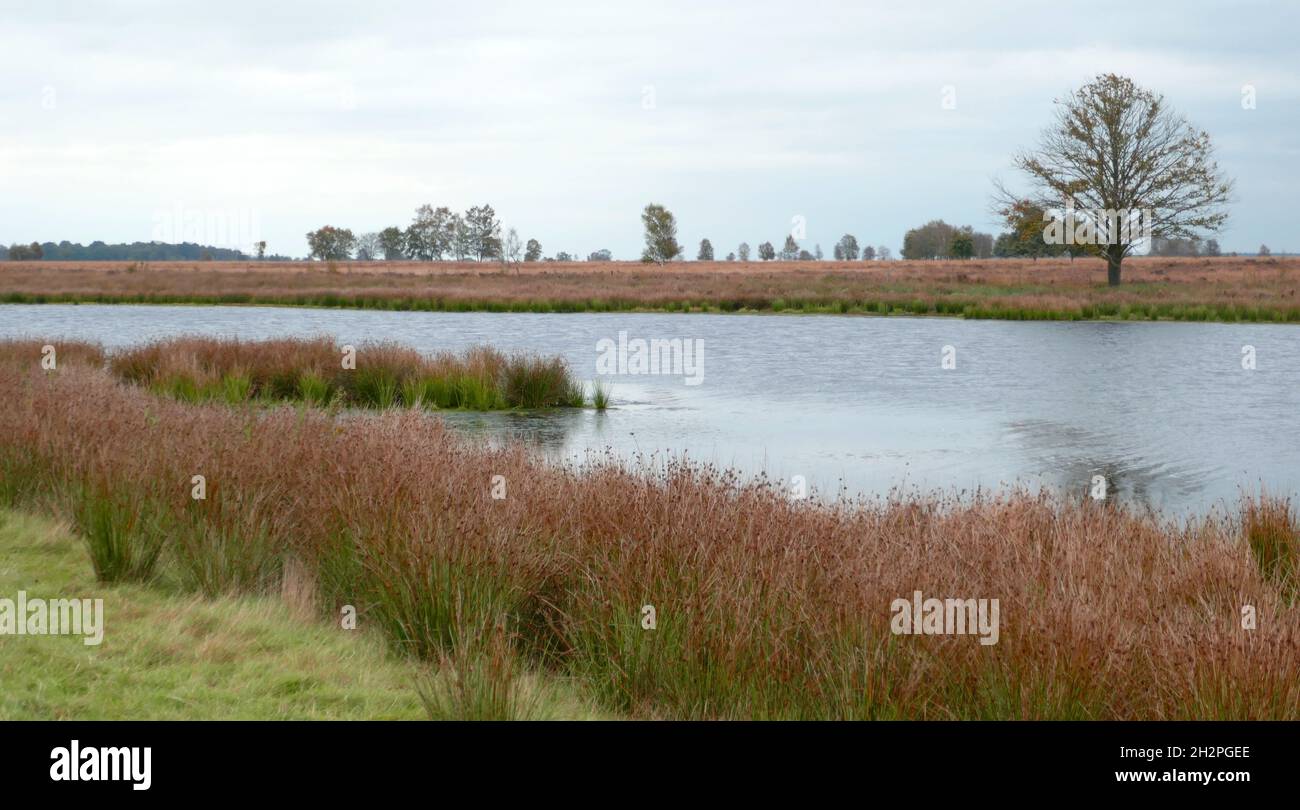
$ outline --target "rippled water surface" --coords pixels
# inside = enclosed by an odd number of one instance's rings
[[[54,305],[0,305],[0,335],[83,338],[118,346],[186,332],[246,338],[326,334],[345,344],[392,339],[429,352],[487,343],[502,349],[564,355],[583,379],[596,378],[597,342],[603,338],[678,338],[703,341],[703,383],[691,387],[681,376],[611,376],[615,406],[607,412],[455,414],[450,418],[461,430],[490,437],[522,436],[557,458],[610,448],[621,454],[669,452],[783,478],[800,475],[821,491],[882,492],[899,485],[949,489],[996,488],[1013,481],[1085,492],[1093,475],[1104,474],[1119,497],[1177,514],[1235,500],[1240,488],[1300,492],[1300,326],[1163,323],[1022,323],[928,318],[734,315],[417,313],[276,308]],[[1257,369],[1242,369],[1243,346],[1254,346]],[[940,367],[945,345],[955,350],[955,369]]]

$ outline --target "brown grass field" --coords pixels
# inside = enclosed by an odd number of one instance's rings
[[[497,264],[392,262],[184,263],[0,262],[0,302],[227,303],[435,310],[598,311],[639,310],[702,311],[774,311],[936,315],[1016,319],[1133,318],[1229,321],[1300,321],[1300,257],[1135,258],[1126,261],[1122,286],[1107,288],[1104,262],[1094,259],[843,262],[680,262],[661,267],[634,262],[584,263],[529,263],[506,269]]]
[[[963,499],[907,493],[869,501],[791,501],[777,485],[690,463],[631,472],[608,460],[573,468],[544,464],[522,447],[488,448],[464,441],[420,408],[334,414],[318,407],[187,404],[114,379],[96,348],[58,343],[59,371],[40,370],[40,341],[0,343],[0,504],[62,515],[84,536],[101,579],[157,581],[200,595],[293,592],[332,623],[347,604],[401,652],[435,667],[461,686],[450,699],[456,716],[529,717],[512,696],[521,677],[574,684],[616,716],[652,718],[1009,718],[1296,719],[1300,710],[1300,530],[1289,502],[1267,496],[1248,501],[1241,512],[1172,523],[1103,503],[1021,492]],[[987,647],[972,635],[898,635],[891,632],[891,603],[919,591],[937,598],[1000,600],[1000,639]],[[195,474],[206,476],[206,499],[192,498]],[[657,627],[642,626],[644,605],[657,609]],[[504,476],[506,497],[493,497],[493,476]],[[1254,630],[1242,627],[1247,604],[1257,612]]]

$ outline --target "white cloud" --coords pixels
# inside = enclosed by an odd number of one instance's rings
[[[122,241],[148,238],[155,211],[176,204],[257,209],[272,250],[300,255],[306,230],[327,222],[365,230],[405,221],[422,201],[461,207],[489,200],[508,222],[547,245],[583,252],[606,246],[625,258],[638,251],[638,207],[653,198],[675,205],[688,242],[708,235],[718,247],[777,238],[793,210],[809,216],[810,239],[829,244],[847,230],[874,244],[897,245],[906,227],[939,216],[988,228],[987,179],[1006,170],[1008,153],[1031,142],[1050,118],[1052,98],[1100,71],[1121,71],[1160,91],[1217,138],[1225,167],[1238,176],[1241,198],[1224,246],[1245,249],[1286,235],[1275,184],[1294,187],[1298,78],[1289,41],[1296,13],[1262,3],[1240,9],[1182,3],[1101,5],[1088,19],[1051,4],[1014,2],[989,13],[970,3],[685,3],[504,3],[467,5],[310,3],[296,7],[251,3],[120,3],[26,7],[8,14],[0,71],[0,241],[60,239]],[[1258,86],[1260,110],[1240,110],[1240,85]],[[939,106],[945,84],[956,88],[956,110]],[[643,108],[646,86],[653,87],[654,108]]]

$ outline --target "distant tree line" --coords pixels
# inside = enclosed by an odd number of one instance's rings
[[[410,224],[404,228],[394,225],[375,232],[356,234],[350,229],[325,226],[306,234],[310,258],[325,260],[403,260],[422,261],[467,260],[484,261],[497,260],[509,264],[542,260],[542,247],[535,238],[522,243],[513,228],[503,236],[501,223],[491,205],[474,206],[462,213],[453,212],[449,207],[424,204],[417,208]]]
[[[819,261],[825,258],[820,244],[815,245],[813,252],[801,247],[792,234],[786,236],[781,251],[777,251],[771,242],[759,243],[756,257],[761,261],[781,260],[786,261]],[[890,259],[890,250],[885,246],[860,248],[856,237],[846,233],[833,247],[834,260],[841,261],[874,260],[878,258],[886,260]],[[735,252],[727,253],[726,261],[749,261],[751,257],[751,246],[746,242],[741,242]],[[701,241],[696,258],[700,261],[713,261],[715,257],[714,249],[710,240],[706,238]],[[647,229],[648,251],[651,234]]]
[[[498,261],[507,266],[540,261],[578,262],[579,257],[564,250],[545,258],[540,241],[530,238],[524,243],[512,227],[502,236],[502,227],[491,205],[473,206],[462,214],[426,204],[417,208],[412,221],[405,229],[395,226],[357,236],[352,230],[328,225],[308,233],[309,258],[328,260]],[[1044,209],[1021,199],[1000,210],[1008,230],[996,237],[937,219],[905,232],[901,258],[914,260],[1029,257],[1073,255],[1070,245],[1050,244],[1044,239]],[[187,243],[140,242],[110,245],[98,240],[86,246],[66,241],[0,246],[0,260],[103,261],[239,261],[251,258],[240,250]],[[678,242],[676,217],[663,205],[649,204],[641,214],[646,239],[641,261],[661,264],[684,259],[685,247]],[[744,241],[724,260],[748,262],[754,254],[761,261],[818,261],[824,258],[820,243],[810,253],[790,234],[785,236],[780,250],[766,240],[753,249]],[[1150,256],[1220,256],[1220,246],[1214,238],[1151,238]],[[888,246],[861,246],[853,234],[844,234],[832,248],[835,261],[867,261],[892,259]],[[698,261],[715,261],[716,255],[712,241],[703,238],[695,254]],[[266,256],[266,241],[255,243],[256,258],[288,262],[288,256]],[[602,249],[588,253],[588,262],[612,262],[612,251]],[[1260,245],[1259,256],[1271,255],[1268,246]]]
[[[394,226],[357,236],[352,230],[328,225],[306,234],[310,258],[331,261],[347,260],[478,261],[499,261],[505,264],[545,261],[571,262],[580,260],[580,255],[560,250],[552,257],[544,257],[541,242],[531,238],[522,244],[512,228],[503,237],[500,223],[491,205],[474,206],[462,214],[427,204],[417,207],[412,223],[405,228]],[[686,249],[678,240],[676,218],[665,206],[652,203],[641,212],[646,244],[640,260],[660,264],[685,259]],[[811,252],[800,246],[791,234],[786,236],[780,253],[767,241],[757,247],[758,260],[815,261],[825,258],[819,244]],[[847,234],[833,247],[836,260],[890,260],[889,247],[860,247],[856,237]],[[706,238],[701,240],[695,259],[712,262],[717,257],[712,242]],[[749,261],[752,254],[750,245],[743,241],[736,250],[725,255],[726,261]],[[585,259],[591,262],[606,262],[614,260],[610,249],[591,251]]]
[[[909,230],[905,233],[901,256],[908,260],[925,259],[950,259],[991,258],[994,254],[994,238],[989,234],[975,231],[972,226],[953,226],[940,219]]]
[[[0,260],[25,261],[35,260],[62,261],[232,261],[246,260],[250,257],[238,249],[221,248],[191,243],[136,242],[128,244],[107,244],[99,240],[83,246],[66,240],[58,243],[51,242],[10,245],[7,249],[0,245]],[[287,260],[287,257],[271,257],[278,260]]]
[[[1212,238],[1204,241],[1194,238],[1163,238],[1155,237],[1150,240],[1149,255],[1177,257],[1216,257],[1222,255],[1220,246],[1217,240]]]
[[[375,232],[356,234],[351,230],[328,225],[306,234],[310,258],[333,261],[355,259],[361,261],[379,260],[396,261],[497,261],[509,267],[524,262],[554,261],[567,262],[578,260],[578,256],[565,251],[558,251],[554,257],[544,257],[542,244],[534,238],[523,241],[512,227],[502,232],[502,225],[491,205],[474,206],[462,213],[453,212],[449,207],[424,204],[417,208],[410,224],[404,228],[394,225]],[[595,262],[612,261],[612,252],[606,248],[588,253],[587,260]]]

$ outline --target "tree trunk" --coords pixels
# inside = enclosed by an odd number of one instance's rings
[[[1112,287],[1116,287],[1120,286],[1122,256],[1116,255],[1112,253],[1107,257],[1108,285]]]

